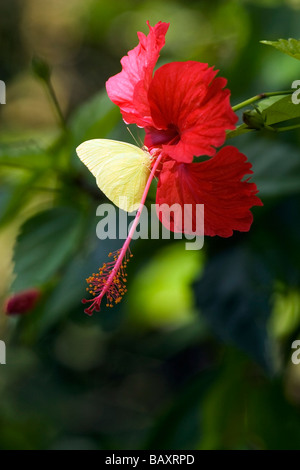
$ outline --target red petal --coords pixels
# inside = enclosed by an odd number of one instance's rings
[[[220,146],[224,143],[226,135],[226,129],[234,129],[238,119],[232,110],[229,99],[230,91],[224,88],[227,82],[223,77],[214,78],[217,72],[203,63],[189,61],[187,62],[173,62],[160,67],[156,72],[149,88],[148,98],[154,126],[146,129],[145,145],[150,148],[162,144],[162,148],[171,158],[180,162],[191,163],[194,156],[206,155],[213,156],[216,151],[214,147]],[[173,137],[172,143],[169,137],[170,133]]]
[[[196,227],[196,215],[195,210],[196,204],[204,204],[204,235],[228,237],[233,234],[233,230],[249,231],[253,218],[249,209],[253,206],[263,205],[260,199],[256,196],[257,188],[255,184],[243,179],[246,174],[252,174],[251,165],[247,160],[246,156],[239,152],[235,147],[228,146],[221,149],[213,158],[200,163],[184,164],[169,160],[164,163],[159,179],[157,194],[157,204],[166,204],[170,206],[177,203],[178,211],[186,204],[193,204],[192,230],[184,231],[185,233],[203,235],[203,227]],[[166,213],[159,214],[160,220],[168,229],[178,232],[183,232],[183,216],[178,212],[174,220],[170,223]]]
[[[142,32],[138,32],[139,44],[125,56],[121,59],[122,71],[109,79],[106,83],[106,87],[109,98],[120,108],[124,121],[129,124],[136,124],[141,127],[152,123],[147,95],[154,68],[158,59],[160,51],[165,43],[165,36],[170,23],[159,22],[153,27],[147,22],[150,31],[147,37]]]

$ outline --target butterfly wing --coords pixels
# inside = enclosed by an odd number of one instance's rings
[[[141,149],[133,145],[127,143],[106,139],[93,139],[83,143],[76,149],[78,156],[96,178],[97,185],[101,190],[115,205],[128,212],[136,210],[139,206],[150,172],[150,155]]]

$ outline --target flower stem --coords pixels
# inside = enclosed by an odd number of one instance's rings
[[[66,122],[60,106],[54,89],[52,83],[50,79],[45,82],[51,99],[57,114],[61,126],[65,131],[66,127]]]
[[[93,301],[92,306],[84,311],[91,316],[93,309],[99,310],[101,301],[104,296],[107,292],[114,281],[119,270],[122,265],[123,260],[127,252],[134,233],[139,221],[144,205],[150,186],[162,157],[162,152],[156,159],[146,184],[142,197],[138,210],[130,230],[127,238],[119,253],[118,258],[115,264],[106,281],[105,285],[98,296]]]
[[[282,132],[291,130],[295,129],[300,128],[300,124],[296,124],[294,125],[283,127],[275,128],[273,129],[277,132]]]
[[[161,153],[157,158],[147,181],[139,207],[136,215],[130,230],[127,238],[122,248],[117,262],[108,279],[108,284],[118,270],[126,253],[134,233],[139,221],[144,205],[151,183],[155,175],[156,170],[162,157]]]
[[[269,92],[259,94],[240,103],[232,107],[233,111],[237,111],[255,102],[265,98],[275,96],[292,94],[295,90],[285,90],[287,91]]]

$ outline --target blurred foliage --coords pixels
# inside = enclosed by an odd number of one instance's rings
[[[85,294],[85,278],[105,261],[109,252],[118,249],[123,241],[96,239],[96,207],[106,198],[97,190],[93,178],[76,157],[75,147],[84,140],[97,137],[132,141],[116,107],[109,101],[104,88],[105,81],[120,70],[119,59],[137,43],[136,30],[147,31],[146,22],[169,21],[171,25],[159,64],[175,60],[197,60],[215,65],[228,80],[233,105],[259,93],[290,89],[293,81],[299,78],[299,61],[259,42],[299,36],[300,0],[189,1],[83,0],[42,2],[38,0],[3,0],[0,5],[0,78],[7,83],[7,105],[0,105],[0,296],[4,308],[6,297],[27,288],[37,288],[42,292],[35,310],[16,318],[0,314],[0,338],[7,343],[7,364],[0,366],[0,449],[300,449],[300,367],[291,363],[291,344],[300,335],[300,184],[299,131],[278,132],[277,128],[299,122],[299,108],[290,104],[290,96],[271,97],[244,108],[244,122],[230,139],[251,161],[264,207],[254,208],[254,223],[249,233],[237,233],[229,239],[207,238],[201,252],[186,251],[181,240],[136,240],[132,247],[134,256],[128,267],[128,294],[120,305],[89,318],[83,314],[81,299]],[[280,42],[276,47],[290,49],[298,44]],[[65,116],[66,124],[61,123],[60,112]],[[138,139],[143,135],[133,130]]]

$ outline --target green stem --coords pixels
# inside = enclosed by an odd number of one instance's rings
[[[17,169],[29,171],[34,171],[35,169],[36,168],[32,168],[21,165],[22,164],[17,164],[9,162],[2,162],[1,160],[1,167],[17,168]]]
[[[61,189],[59,188],[54,188],[38,186],[34,186],[30,189],[33,191],[51,192],[61,192]]]
[[[262,99],[269,97],[275,96],[292,94],[295,90],[288,90],[284,91],[272,92],[263,93],[259,94],[240,103],[232,107],[233,111],[237,111],[242,108]]]
[[[66,130],[66,122],[60,106],[55,92],[52,84],[50,79],[46,81],[45,81],[50,97],[52,101],[58,117],[59,119],[60,124],[63,129]]]
[[[300,128],[300,124],[296,124],[294,125],[283,127],[275,128],[273,129],[277,132],[282,132],[291,130],[295,129]]]

